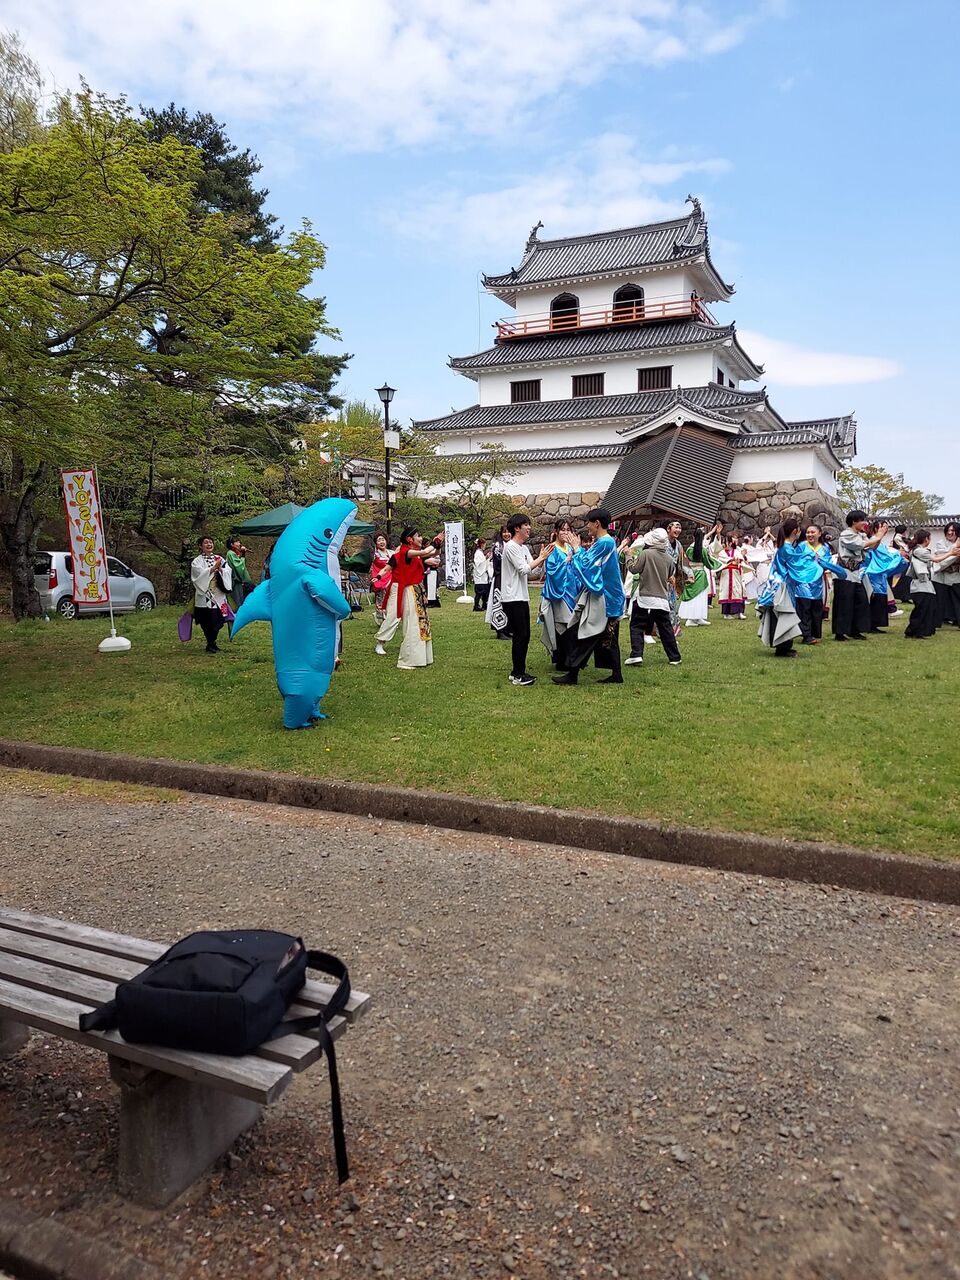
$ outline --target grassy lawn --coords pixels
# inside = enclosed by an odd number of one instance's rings
[[[345,625],[345,663],[323,705],[332,718],[312,732],[288,733],[281,729],[268,626],[255,624],[217,657],[205,655],[199,639],[184,647],[176,638],[177,609],[120,619],[119,630],[134,642],[129,655],[99,655],[96,644],[108,632],[105,619],[0,626],[0,737],[432,789],[797,838],[813,838],[943,858],[960,857],[960,795],[954,777],[960,691],[956,675],[960,637],[949,630],[919,646],[902,640],[904,619],[894,619],[889,634],[838,648],[830,639],[791,662],[776,661],[756,641],[754,622],[720,622],[682,635],[683,667],[670,669],[656,645],[641,669],[625,668],[625,686],[600,686],[592,667],[577,688],[555,688],[535,635],[528,667],[542,679],[531,689],[509,686],[510,645],[495,641],[481,618],[446,595],[442,610],[433,611],[435,666],[418,672],[397,672],[394,660],[373,655],[373,614],[367,609]]]

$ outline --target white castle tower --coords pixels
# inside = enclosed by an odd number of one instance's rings
[[[711,523],[719,516],[743,529],[778,523],[784,507],[799,507],[805,518],[836,525],[836,472],[855,453],[856,423],[852,416],[787,423],[770,404],[764,388],[749,388],[764,372],[738,342],[734,324],[720,324],[708,307],[728,302],[735,290],[721,278],[711,259],[707,224],[699,200],[687,197],[693,211],[686,217],[648,225],[553,240],[539,240],[540,223],[531,230],[520,265],[503,274],[483,276],[486,289],[514,310],[496,323],[495,344],[477,354],[449,359],[450,367],[477,383],[478,403],[441,418],[413,423],[416,428],[437,435],[440,454],[468,456],[485,445],[500,444],[515,475],[513,501],[537,519],[582,515],[601,500],[619,518],[640,521],[677,516],[684,520]]]

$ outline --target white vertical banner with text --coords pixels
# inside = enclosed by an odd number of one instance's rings
[[[76,603],[101,604],[110,602],[109,585],[102,516],[96,475],[93,469],[62,470],[61,476],[70,548],[72,557],[73,598]]]
[[[444,522],[445,584],[448,590],[466,589],[465,535],[463,522]]]

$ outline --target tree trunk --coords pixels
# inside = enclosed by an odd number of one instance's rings
[[[15,455],[11,469],[11,483],[7,492],[0,495],[0,536],[10,569],[12,581],[11,604],[15,621],[42,616],[40,599],[35,587],[33,567],[37,541],[42,527],[42,518],[36,513],[36,498],[48,471],[46,463],[40,464],[30,478],[26,479],[24,461]]]

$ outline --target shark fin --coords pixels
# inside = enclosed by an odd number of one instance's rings
[[[256,621],[265,621],[272,622],[272,603],[271,584],[269,579],[260,584],[246,597],[237,613],[231,632],[231,636],[235,636],[237,632],[249,623]]]

